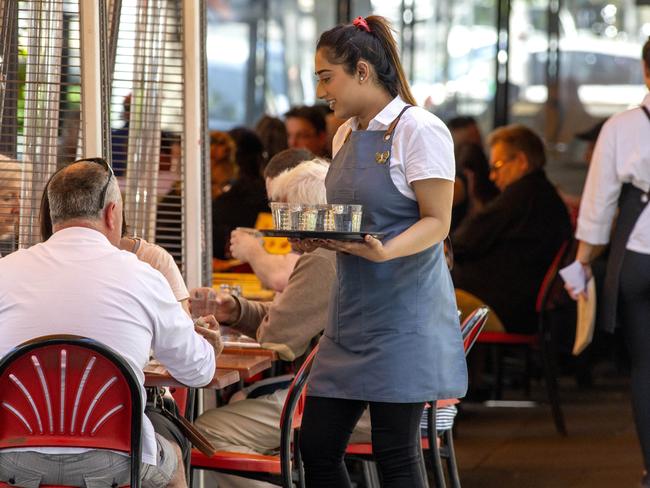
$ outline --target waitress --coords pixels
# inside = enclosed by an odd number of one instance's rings
[[[592,274],[591,263],[609,242],[610,247],[602,295],[596,298],[600,301],[599,325],[606,331],[613,333],[619,324],[628,349],[630,362],[632,403],[637,432],[640,441],[645,470],[641,482],[641,487],[650,488],[650,256],[650,138],[650,94],[646,94],[640,106],[613,116],[603,125],[594,149],[581,202],[576,235],[579,242],[576,260],[583,267],[577,267],[582,278],[565,286],[575,300]],[[642,61],[645,85],[650,89],[650,37],[642,48]]]
[[[442,242],[449,232],[455,170],[452,139],[445,125],[431,113],[415,106],[388,22],[382,17],[372,16],[327,30],[320,37],[315,58],[318,97],[325,100],[338,118],[347,119],[333,139],[333,159],[326,181],[328,203],[363,204],[363,231],[386,233],[381,241],[368,235],[362,243],[323,240],[302,243],[306,250],[316,245],[337,251],[338,286],[334,286],[327,325],[309,380],[308,395],[302,424],[301,447],[308,487],[351,487],[351,483],[342,460],[351,432],[365,408],[369,406],[372,425],[373,450],[385,487],[425,487],[419,443],[419,423],[426,401],[464,396],[467,380],[466,367],[452,282],[444,259]]]

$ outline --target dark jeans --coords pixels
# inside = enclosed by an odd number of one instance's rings
[[[145,409],[145,414],[149,419],[153,425],[154,431],[169,441],[179,446],[181,450],[183,458],[183,462],[187,470],[190,464],[191,446],[190,442],[176,425],[162,414],[158,410],[147,405]],[[172,409],[179,415],[174,403],[170,403],[167,409]]]
[[[617,313],[621,323],[625,340],[630,355],[632,402],[636,426],[642,450],[646,470],[650,473],[650,336],[650,255],[633,252],[628,250],[625,255],[621,271],[618,307]]]
[[[427,486],[423,470],[419,434],[419,424],[425,403],[394,403],[372,402],[308,396],[303,417],[301,431],[301,452],[305,467],[306,483],[308,488],[340,488],[351,487],[351,482],[343,461],[346,447],[354,427],[368,404],[371,417],[373,451],[382,479],[382,486],[389,488],[423,488]]]

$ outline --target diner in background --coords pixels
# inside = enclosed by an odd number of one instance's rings
[[[498,195],[499,191],[490,179],[490,173],[488,161],[482,147],[478,144],[467,142],[463,142],[454,145],[454,154],[456,165],[456,178],[454,186],[454,200],[451,226],[452,232],[460,225],[464,218],[475,215],[486,205]]]
[[[291,108],[284,116],[287,134],[288,148],[303,148],[308,150],[317,156],[322,157],[328,157],[327,141],[328,139],[326,119],[321,109],[314,106],[299,106]]]
[[[478,213],[465,219],[451,235],[455,261],[452,274],[457,293],[458,306],[463,313],[468,313],[479,303],[486,303],[494,312],[486,325],[486,329],[504,327],[507,332],[532,333],[537,330],[535,302],[543,277],[562,244],[571,237],[571,226],[566,208],[544,171],[546,161],[544,143],[533,131],[523,125],[510,125],[494,130],[487,139],[490,149],[490,177],[500,191],[499,195],[487,204]]]
[[[338,118],[347,119],[333,139],[333,159],[326,181],[327,201],[331,204],[363,204],[361,231],[383,233],[381,240],[366,234],[362,243],[328,240],[302,241],[302,250],[312,250],[316,246],[337,251],[337,277],[330,302],[328,319],[310,375],[300,440],[308,487],[351,487],[351,483],[342,458],[355,425],[369,405],[372,434],[372,448],[384,486],[425,487],[419,438],[419,423],[426,401],[464,396],[467,384],[467,372],[452,284],[441,244],[449,231],[453,192],[454,171],[453,148],[450,132],[439,119],[416,104],[406,79],[389,23],[383,17],[371,16],[332,28],[321,35],[316,47],[315,64],[318,97],[325,100]]]
[[[646,94],[640,106],[613,116],[603,124],[594,149],[580,206],[576,235],[579,243],[576,259],[581,275],[579,280],[567,283],[567,289],[574,298],[585,292],[586,283],[593,274],[591,265],[608,243],[609,252],[602,292],[596,299],[601,303],[599,325],[607,332],[613,333],[620,326],[629,355],[633,412],[644,464],[641,487],[650,488],[650,363],[650,329],[649,325],[650,311],[650,208],[647,204],[650,196],[650,95]],[[642,64],[645,86],[650,89],[650,38],[642,48]]]
[[[0,153],[0,257],[4,256],[16,250],[18,246],[19,228],[20,195],[21,183],[21,167],[19,163]]]
[[[207,328],[195,327],[176,299],[162,275],[130,253],[118,249],[122,231],[122,200],[117,182],[107,164],[102,159],[79,160],[54,174],[47,185],[50,215],[54,233],[46,242],[19,251],[0,259],[0,356],[27,340],[50,334],[71,334],[88,337],[103,343],[123,356],[139,380],[143,394],[143,368],[148,361],[151,350],[177,380],[191,386],[202,386],[211,380],[215,371],[215,349],[221,346],[215,322]],[[84,486],[84,477],[95,477],[99,482],[121,486],[128,483],[130,461],[124,454],[93,450],[82,452],[53,447],[31,451],[27,448],[0,452],[0,480],[22,486],[37,476],[43,484]],[[143,419],[142,486],[186,486],[180,446],[174,441],[183,435],[175,431],[154,412],[147,411]]]
[[[263,154],[264,148],[261,141],[254,131],[243,127],[238,127],[227,132],[235,142],[236,148],[235,159],[239,169],[237,178],[228,190],[213,200],[212,205],[212,219],[213,257],[221,260],[230,258],[229,247],[230,232],[238,227],[254,227],[259,213],[268,211],[268,204],[262,174],[265,163]]]
[[[265,161],[269,161],[278,153],[288,148],[288,139],[285,124],[281,119],[267,115],[263,115],[255,125],[255,131],[262,143],[264,148],[264,157]]]

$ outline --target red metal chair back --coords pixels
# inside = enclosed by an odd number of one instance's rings
[[[292,486],[292,465],[295,466],[300,477],[302,476],[298,445],[298,430],[301,424],[306,398],[306,387],[307,381],[313,362],[318,350],[317,344],[307,357],[296,374],[291,384],[284,404],[280,422],[281,432],[281,438],[280,453],[282,469],[283,486]],[[294,445],[293,452],[291,448],[292,440]]]
[[[465,355],[467,355],[477,340],[488,319],[489,308],[484,306],[476,309],[470,313],[461,325],[461,331]]]
[[[0,360],[0,448],[33,447],[70,447],[107,449],[129,453],[132,458],[132,476],[133,486],[139,485],[139,472],[141,449],[142,401],[139,385],[133,371],[119,355],[107,347],[88,338],[62,335],[37,338],[15,348]]]

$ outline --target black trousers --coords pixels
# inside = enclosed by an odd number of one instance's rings
[[[637,253],[628,250],[625,254],[620,277],[619,297],[617,311],[630,357],[631,375],[631,392],[633,409],[637,431],[641,446],[646,471],[650,472],[650,255]]]
[[[369,407],[371,418],[373,451],[382,479],[382,486],[389,488],[427,488],[423,468],[419,436],[419,424],[425,403],[394,403],[372,402],[308,396],[301,426],[301,452],[305,468],[306,483],[308,488],[341,488],[352,487],[344,462],[345,450],[353,430],[367,404]]]

